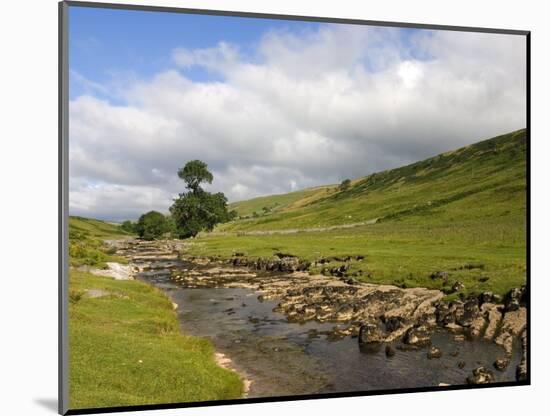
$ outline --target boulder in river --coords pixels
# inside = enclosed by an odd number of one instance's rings
[[[415,346],[424,346],[430,344],[431,340],[431,333],[427,326],[423,325],[419,325],[408,330],[405,335],[404,343],[408,345]]]
[[[385,349],[385,353],[387,357],[391,357],[395,356],[396,353],[394,348],[390,345],[386,345]]]
[[[472,376],[467,378],[467,383],[472,385],[487,384],[491,383],[495,381],[494,374],[489,370],[482,366],[475,368],[472,372]]]
[[[371,323],[362,324],[359,331],[359,344],[368,344],[384,342],[385,338],[384,334],[378,326],[378,325]]]
[[[432,359],[441,358],[442,354],[442,352],[440,348],[433,346],[428,350],[427,355],[427,357],[428,359]]]
[[[508,366],[510,362],[509,358],[503,357],[496,359],[493,365],[495,368],[496,369],[500,371],[504,371]]]

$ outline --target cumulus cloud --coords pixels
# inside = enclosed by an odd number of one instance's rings
[[[125,104],[115,105],[90,93],[70,101],[70,213],[112,219],[134,218],[149,209],[167,211],[171,198],[185,189],[175,173],[187,160],[200,159],[207,162],[216,177],[210,189],[223,192],[233,201],[266,194],[286,192],[320,184],[332,183],[404,164],[525,126],[525,41],[520,36],[436,31],[415,31],[359,26],[321,25],[318,30],[300,32],[272,31],[265,34],[252,53],[243,53],[239,46],[223,42],[206,49],[177,49],[172,52],[173,68],[146,80],[136,80],[118,92]],[[215,74],[217,81],[193,81],[187,71],[198,67]],[[101,90],[101,85],[87,83],[91,90]]]

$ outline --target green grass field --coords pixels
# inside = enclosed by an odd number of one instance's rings
[[[237,373],[221,368],[215,363],[213,347],[209,341],[200,338],[182,335],[170,301],[157,289],[138,281],[118,281],[71,270],[69,319],[70,371],[70,405],[71,409],[229,399],[242,397],[243,384]],[[101,297],[89,297],[89,293],[101,294]]]
[[[260,205],[270,206],[279,201],[278,208],[254,218],[241,219],[221,225],[216,229],[226,234],[204,235],[194,241],[190,254],[229,257],[236,251],[245,252],[249,257],[271,256],[279,250],[312,260],[322,257],[349,255],[365,255],[364,261],[352,263],[350,272],[361,270],[364,274],[358,279],[369,282],[397,284],[403,286],[421,286],[445,289],[443,282],[429,278],[434,271],[448,271],[450,285],[461,280],[465,285],[464,293],[477,293],[484,290],[492,290],[500,294],[524,283],[526,274],[526,141],[524,129],[430,158],[407,166],[378,173],[354,180],[348,190],[339,192],[333,185],[286,195],[276,195],[233,204],[241,213],[258,212]],[[251,232],[320,228],[365,222],[375,219],[378,223],[351,228],[290,234],[246,235]]]

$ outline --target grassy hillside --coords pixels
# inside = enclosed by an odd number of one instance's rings
[[[229,223],[219,229],[229,231],[268,230],[322,227],[367,221],[377,218],[386,221],[398,221],[416,222],[423,221],[422,217],[428,217],[430,223],[470,219],[476,221],[483,217],[490,218],[503,215],[525,215],[525,174],[526,152],[525,129],[516,132],[480,142],[457,150],[449,152],[403,167],[373,174],[355,181],[347,191],[339,192],[316,191],[317,198],[310,200],[305,199],[311,194],[312,190],[270,197],[264,197],[239,203],[241,207],[259,206],[258,202],[291,200],[293,204],[286,204],[272,214],[264,217]]]
[[[371,282],[392,283],[404,286],[423,286],[446,289],[456,281],[465,283],[464,293],[491,290],[502,293],[525,282],[526,259],[526,139],[524,129],[430,158],[407,166],[378,173],[354,180],[350,189],[340,192],[332,190],[311,200],[296,198],[285,207],[257,218],[237,220],[219,227],[217,231],[226,231],[225,235],[206,235],[196,240],[191,253],[229,257],[235,251],[241,251],[252,257],[273,255],[276,251],[285,251],[310,260],[331,256],[364,255],[366,260],[352,263],[350,273],[359,273],[358,279]],[[366,222],[377,218],[377,224],[348,228],[323,230],[323,228]],[[448,271],[448,282],[431,279],[430,275],[437,271]],[[289,234],[270,233],[289,229],[306,231]]]
[[[238,375],[217,365],[214,359],[213,345],[205,339],[182,335],[171,302],[158,290],[142,282],[136,281],[118,281],[72,270],[70,282],[69,332],[70,354],[70,405],[71,409],[137,405],[240,398],[243,392],[243,384]]]
[[[71,266],[80,266],[84,265],[102,268],[106,267],[106,262],[112,261],[122,263],[127,263],[126,259],[114,255],[115,249],[107,246],[103,240],[131,237],[131,235],[120,228],[119,226],[98,220],[71,216],[69,219],[69,253]]]
[[[334,193],[337,187],[332,185],[317,187],[284,194],[273,195],[255,198],[249,200],[236,202],[229,205],[229,209],[236,211],[240,217],[248,217],[264,215],[296,208],[306,203],[309,203],[327,196],[327,194]]]
[[[106,239],[114,239],[132,235],[119,228],[121,227],[114,224],[99,220],[75,216],[69,216],[69,232],[76,233],[78,232],[87,234],[90,237]]]

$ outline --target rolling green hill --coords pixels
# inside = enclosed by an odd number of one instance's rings
[[[131,235],[123,230],[117,225],[99,220],[75,216],[69,216],[69,231],[74,233],[79,232],[84,233],[91,237],[108,239],[106,238],[113,238],[113,239]]]
[[[324,227],[375,220],[416,222],[430,219],[430,223],[460,220],[477,220],[499,216],[525,216],[525,176],[526,152],[525,129],[487,140],[399,168],[373,174],[363,178],[356,179],[347,191],[337,192],[336,186],[315,188],[287,194],[257,198],[232,205],[240,212],[261,211],[261,206],[278,207],[271,212],[258,218],[236,221],[218,228],[225,231],[271,230]]]
[[[325,197],[337,191],[337,185],[327,185],[318,187],[310,188],[285,194],[281,194],[259,197],[248,200],[236,202],[229,204],[229,209],[236,211],[240,217],[250,217],[264,215],[270,213],[280,212],[299,207]]]
[[[106,267],[106,262],[113,261],[127,263],[126,259],[114,255],[115,249],[106,245],[103,240],[127,238],[133,236],[126,232],[117,225],[99,220],[73,216],[69,216],[69,252],[70,264],[73,266],[80,266],[84,265],[98,267]]]
[[[502,293],[525,282],[526,260],[526,131],[519,130],[405,166],[356,179],[348,190],[339,192],[335,186],[322,187],[289,194],[258,198],[233,205],[244,213],[258,211],[261,207],[279,202],[276,208],[251,218],[239,219],[219,226],[216,233],[201,235],[190,249],[192,254],[230,257],[236,250],[250,257],[265,257],[281,251],[314,261],[320,257],[365,256],[365,261],[351,264],[350,274],[357,273],[359,280],[377,283],[391,283],[403,286],[422,286],[444,289],[458,280],[466,285],[465,292],[488,290]],[[431,279],[431,273],[445,270],[449,275],[449,282]]]

